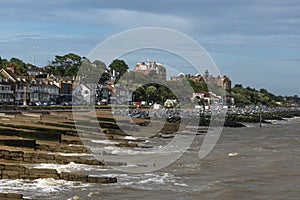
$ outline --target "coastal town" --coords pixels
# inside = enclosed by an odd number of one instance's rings
[[[73,76],[57,76],[47,73],[45,68],[38,68],[40,67],[30,65],[26,69],[26,74],[20,74],[15,66],[6,66],[0,70],[0,102],[2,105],[33,106],[66,105],[71,105],[72,99],[72,93],[77,86],[80,86],[80,90],[85,97],[84,100],[83,105],[91,104],[95,103],[104,104],[112,103],[114,99],[113,96],[117,96],[121,99],[129,100],[129,102],[133,102],[132,93],[128,94],[122,94],[122,91],[118,90],[118,84],[115,84],[116,76],[119,72],[115,70],[111,70],[106,69],[106,73],[108,73],[109,77],[106,81],[91,88],[88,84],[83,84],[77,81],[81,78],[75,75]],[[206,82],[213,83],[225,90],[231,90],[231,80],[225,76],[212,77],[206,69],[204,77],[199,74],[193,75],[180,73],[179,75],[170,77],[169,82],[180,82],[182,79],[187,78],[195,82]],[[140,73],[146,76],[153,75],[166,81],[166,70],[162,64],[154,61],[152,62],[148,61],[146,62],[137,63],[129,73]],[[190,98],[200,97],[205,99],[209,102],[212,101],[221,101],[221,97],[211,92],[198,90],[191,94],[190,93]],[[98,98],[94,98],[90,97],[93,92]],[[230,104],[234,101],[230,99]],[[142,99],[140,100],[144,101],[147,99]]]
[[[178,135],[185,135],[189,137],[198,137],[198,141],[210,131],[221,126],[235,128],[247,127],[249,123],[254,124],[263,124],[262,128],[269,126],[276,120],[283,121],[300,115],[298,96],[293,98],[276,96],[265,90],[256,90],[252,88],[244,88],[240,85],[232,86],[232,81],[229,76],[213,76],[207,69],[202,74],[188,74],[180,73],[174,76],[167,77],[167,71],[163,64],[156,61],[145,61],[137,63],[130,69],[124,60],[114,60],[108,67],[101,61],[91,61],[73,54],[68,54],[64,56],[59,56],[47,66],[41,68],[30,64],[26,65],[21,60],[14,58],[9,61],[1,59],[0,83],[0,182],[5,185],[12,181],[22,185],[45,182],[40,193],[33,188],[19,191],[4,186],[0,191],[0,199],[18,200],[23,199],[40,199],[50,192],[45,192],[52,182],[55,188],[57,183],[68,184],[73,188],[84,190],[77,185],[88,184],[93,187],[97,187],[109,184],[113,186],[124,183],[123,176],[118,174],[111,174],[115,168],[129,170],[138,167],[156,167],[155,163],[151,165],[139,162],[137,166],[126,160],[130,156],[136,157],[144,151],[148,157],[156,149],[163,149],[161,142],[169,142]],[[100,155],[116,158],[120,152],[125,152],[126,159],[110,161],[96,159],[96,150],[104,149]],[[65,195],[65,199],[76,200],[81,198],[73,193],[66,193],[54,190],[50,188],[52,197]],[[89,192],[86,199],[98,199],[99,192]],[[237,156],[238,152],[228,153],[229,157]],[[152,123],[148,132],[143,128]],[[93,113],[94,106],[96,118],[91,117]],[[177,91],[182,97],[175,96]],[[79,70],[82,66],[84,74]],[[187,85],[191,90],[183,88]],[[133,81],[147,84],[137,84]],[[94,171],[100,172],[95,176]],[[184,126],[184,130],[179,129]]]
[[[193,75],[189,74],[180,73],[176,76],[167,77],[166,69],[163,64],[156,61],[148,61],[137,63],[130,71],[127,64],[123,61],[115,60],[116,67],[112,66],[107,67],[100,61],[91,62],[87,61],[91,66],[98,67],[104,69],[98,74],[100,81],[96,80],[96,84],[92,86],[88,83],[82,82],[82,76],[76,73],[84,59],[79,57],[76,61],[67,58],[61,62],[60,66],[55,66],[55,71],[52,66],[38,67],[31,64],[26,65],[19,59],[13,58],[9,61],[2,59],[1,63],[0,78],[0,104],[5,105],[28,106],[37,106],[72,105],[72,96],[80,96],[81,101],[76,103],[83,105],[103,105],[115,103],[122,104],[135,104],[152,105],[156,103],[164,106],[166,100],[171,98],[175,99],[174,95],[162,90],[158,84],[153,87],[154,91],[150,91],[151,84],[135,91],[124,91],[123,85],[118,80],[124,75],[130,77],[128,74],[138,74],[130,76],[138,77],[151,78],[155,77],[155,80],[161,80],[169,84],[174,84],[187,80],[192,87],[193,91],[187,94],[187,98],[192,101],[196,99],[201,99],[205,100],[207,108],[213,102],[217,102],[232,106],[236,105],[241,107],[259,104],[266,105],[271,105],[271,107],[282,106],[297,106],[299,102],[299,97],[278,97],[265,90],[256,91],[250,88],[244,88],[240,85],[232,86],[232,80],[227,76],[216,76],[210,75],[209,70],[204,70],[203,75],[197,74]],[[73,69],[72,73],[66,74],[56,73],[60,70],[68,70],[69,68]],[[213,85],[213,90],[206,86]],[[20,69],[20,63],[24,66]]]
[[[30,0],[0,0],[0,200],[200,200],[245,200],[300,200],[299,176],[300,154],[300,78],[299,58],[300,42],[300,1],[294,0],[279,1],[195,0],[152,1],[130,0],[75,0],[44,1]]]

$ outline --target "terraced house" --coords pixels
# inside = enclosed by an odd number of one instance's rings
[[[12,86],[10,81],[8,79],[4,79],[0,78],[0,104],[12,104],[14,101],[14,91],[13,91],[11,86]]]
[[[48,79],[36,78],[27,76],[22,76],[15,72],[14,68],[0,69],[0,103],[3,104],[26,105],[30,102],[44,102],[55,101],[59,96],[59,89],[58,84],[53,81],[49,81]]]

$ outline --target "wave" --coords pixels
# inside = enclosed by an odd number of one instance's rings
[[[119,144],[119,142],[116,142],[108,140],[91,140],[91,142],[99,144]]]
[[[26,180],[21,179],[13,180],[8,180],[4,179],[0,180],[0,192],[15,193],[21,193],[23,194],[25,198],[34,199],[39,199],[47,197],[50,193],[51,196],[56,196],[60,194],[62,193],[60,192],[68,191],[73,189],[86,188],[91,186],[91,184],[87,183],[81,183],[79,184],[75,182],[63,180],[59,180],[51,178],[50,178],[45,179]]]
[[[235,157],[239,155],[239,153],[237,152],[231,152],[233,153],[228,153],[228,157]]]
[[[86,156],[93,156],[93,154],[85,153],[62,153],[52,152],[48,152],[47,154],[51,155],[55,155],[58,154],[56,155],[67,156],[81,157]]]
[[[90,172],[97,171],[104,171],[109,170],[100,166],[95,166],[83,164],[79,164],[72,162],[68,163],[70,164],[64,164],[66,165],[60,164],[50,164],[46,163],[30,165],[27,167],[42,169],[55,169],[59,172],[57,173],[66,172],[71,172],[86,171]]]

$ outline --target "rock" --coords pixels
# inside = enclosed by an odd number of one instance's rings
[[[16,171],[22,173],[24,173],[26,168],[24,166],[16,165],[5,165],[4,171]]]
[[[87,182],[88,180],[88,175],[75,173],[65,172],[61,172],[60,174],[60,178],[64,180],[71,181],[76,181]]]
[[[25,173],[28,174],[28,178],[30,179],[39,178],[48,178],[59,179],[59,176],[56,170],[54,169],[43,169],[34,168],[30,169],[27,169],[29,170]]]
[[[20,172],[16,171],[4,170],[2,172],[2,178],[5,179],[19,179],[20,177]]]
[[[81,200],[83,199],[77,196],[74,196],[74,197],[67,199],[70,200]]]
[[[6,193],[0,193],[0,199],[6,200],[4,199],[10,200],[14,200],[23,199],[23,195],[21,194]]]
[[[88,182],[93,183],[99,183],[104,184],[117,183],[117,178],[113,177],[97,177],[89,176],[88,178]]]

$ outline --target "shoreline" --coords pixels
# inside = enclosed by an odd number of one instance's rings
[[[0,113],[0,179],[4,181],[17,180],[32,181],[42,179],[52,179],[56,181],[62,181],[80,183],[99,184],[100,187],[103,184],[116,184],[118,177],[110,176],[103,174],[99,174],[99,176],[93,176],[79,171],[77,172],[70,171],[62,172],[54,168],[49,167],[43,168],[35,168],[30,166],[36,165],[47,164],[51,165],[56,164],[67,165],[71,163],[80,164],[93,167],[98,166],[104,169],[108,167],[106,164],[94,158],[89,151],[82,143],[77,133],[72,116],[72,112],[56,112],[52,111],[51,113],[47,112],[38,113],[34,112],[30,112],[25,115],[21,113],[8,114],[4,113]],[[20,194],[16,191],[10,190],[5,190],[0,192],[0,199],[29,199],[26,194]],[[115,162],[111,165],[125,165],[126,163]]]
[[[106,167],[114,165],[126,165],[126,163],[111,163],[106,166],[105,164],[93,159],[91,160],[84,157],[72,155],[70,154],[87,154],[88,150],[82,144],[81,138],[78,136],[73,118],[72,111],[55,111],[36,112],[16,113],[0,113],[0,176],[3,180],[26,179],[35,179],[48,177],[60,180],[97,183],[100,184],[113,184],[117,182],[117,177],[108,177],[102,176],[97,178],[78,173],[60,173],[56,170],[49,168],[34,170],[23,166],[32,164],[53,163],[66,165],[73,162],[78,164],[95,165]],[[82,120],[88,120],[92,123],[100,123],[101,128],[106,131],[99,139],[114,141],[117,147],[135,148],[144,146],[138,145],[145,143],[144,139],[138,139],[129,137],[120,129],[110,110],[97,109],[98,118],[94,120],[90,118],[89,113],[81,112]],[[244,123],[256,123],[259,118],[259,113],[248,114],[227,114],[225,122],[225,127],[247,127]],[[272,123],[267,120],[287,120],[293,118],[300,118],[300,109],[295,111],[287,112],[262,113],[263,118],[262,123]],[[176,117],[172,117],[161,123],[165,124],[162,132],[154,137],[168,138],[172,134],[177,132],[181,121]],[[117,116],[119,118],[117,122],[125,125],[130,128],[131,123],[144,126],[151,120],[145,114],[143,118],[132,118],[133,122],[128,122],[128,117]],[[200,119],[199,128],[197,134],[205,134],[210,121],[211,116],[205,116]],[[141,113],[132,113],[137,117]],[[95,132],[91,129],[86,129],[90,132]]]

